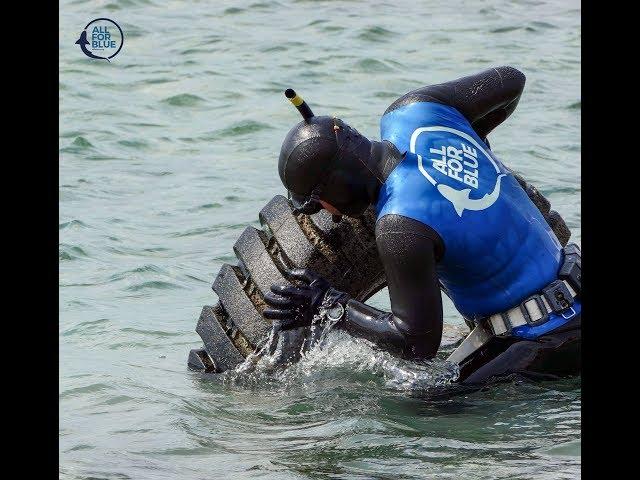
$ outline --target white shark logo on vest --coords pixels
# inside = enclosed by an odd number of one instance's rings
[[[418,156],[418,167],[423,176],[425,176],[430,183],[435,186],[442,196],[451,202],[457,214],[461,217],[464,210],[479,211],[490,207],[498,199],[500,192],[501,180],[506,174],[500,173],[500,169],[493,159],[485,150],[474,138],[463,132],[449,127],[441,126],[434,126],[430,127],[422,127],[415,130],[411,136],[410,145],[410,151]],[[459,190],[443,183],[438,183],[428,172],[424,167],[422,155],[416,153],[415,149],[417,140],[420,134],[425,132],[447,132],[452,133],[464,139],[472,144],[482,153],[488,158],[498,174],[495,185],[492,192],[484,195],[481,199],[474,199],[470,198],[471,188]]]

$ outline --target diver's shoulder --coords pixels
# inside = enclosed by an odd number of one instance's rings
[[[387,109],[384,114],[391,112],[404,106],[419,102],[434,103],[444,105],[451,105],[455,94],[455,86],[453,82],[447,82],[443,83],[424,86],[406,93],[393,102]]]
[[[401,96],[388,106],[383,115],[387,114],[402,107],[419,102],[430,102],[444,104],[445,102],[436,90],[437,85],[428,86],[413,90]]]
[[[523,90],[526,79],[525,73],[514,67],[509,65],[502,65],[489,68],[477,73],[442,83],[424,86],[406,93],[399,97],[385,110],[384,115],[405,106],[418,102],[428,102],[457,107],[463,105],[475,96],[476,92],[483,91],[480,87],[484,84],[505,87],[518,93]]]

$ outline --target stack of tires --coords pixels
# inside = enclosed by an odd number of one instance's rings
[[[203,341],[204,348],[190,351],[188,363],[191,369],[209,372],[221,372],[235,367],[266,338],[271,328],[270,321],[261,316],[265,306],[263,298],[274,282],[286,282],[282,270],[297,267],[308,267],[319,273],[337,288],[348,293],[358,300],[366,300],[386,285],[383,267],[379,259],[374,236],[375,218],[373,207],[358,219],[344,217],[340,223],[335,223],[325,210],[311,216],[293,214],[291,204],[285,197],[277,195],[261,210],[259,217],[263,229],[247,227],[233,246],[238,265],[223,264],[212,286],[219,300],[216,305],[203,307],[196,329]]]

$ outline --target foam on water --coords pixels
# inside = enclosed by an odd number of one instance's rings
[[[306,350],[302,344],[298,347],[300,358],[293,362],[282,362],[282,344],[270,355],[268,346],[272,343],[278,343],[277,335],[272,332],[264,352],[252,355],[234,370],[223,374],[225,382],[236,385],[276,384],[278,388],[285,388],[289,385],[311,384],[315,382],[343,376],[358,375],[384,379],[384,385],[390,389],[407,391],[418,390],[423,391],[452,384],[458,378],[459,372],[457,366],[439,358],[422,362],[414,362],[402,359],[377,348],[366,340],[352,337],[343,331],[326,329],[320,335],[320,339]]]

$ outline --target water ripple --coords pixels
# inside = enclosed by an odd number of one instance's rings
[[[234,137],[254,134],[261,131],[274,129],[273,127],[265,123],[252,120],[244,120],[223,129],[209,133],[201,137],[199,139],[210,141],[220,139],[227,137]]]
[[[183,107],[192,107],[202,105],[205,101],[204,99],[198,96],[193,94],[186,93],[184,94],[174,95],[163,100],[163,102],[167,104],[172,106]]]
[[[89,256],[84,249],[79,246],[62,243],[59,246],[59,261],[70,261],[88,257]]]
[[[386,42],[395,36],[397,34],[380,26],[372,26],[365,29],[358,34],[358,38],[365,41],[370,42]]]
[[[87,226],[86,224],[79,220],[75,219],[70,221],[61,223],[59,225],[59,230],[69,229],[80,228],[86,228]]]
[[[175,283],[163,281],[148,281],[126,287],[125,291],[136,292],[147,290],[168,290],[181,289],[186,288]]]

